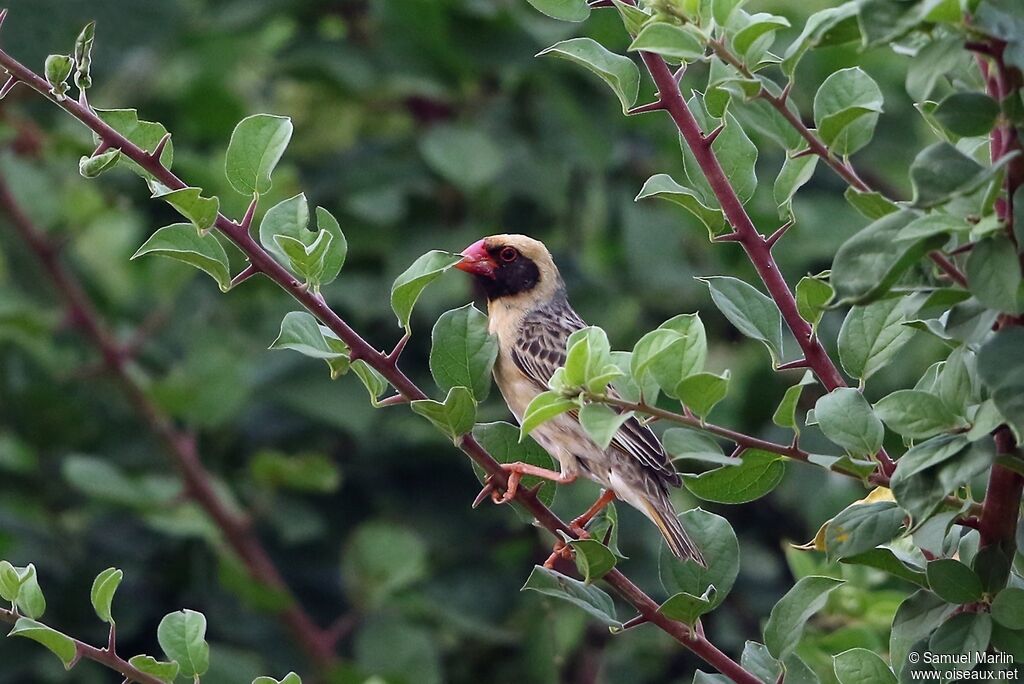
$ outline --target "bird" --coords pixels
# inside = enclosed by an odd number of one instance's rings
[[[493,377],[510,411],[521,424],[525,410],[535,396],[548,389],[549,379],[567,360],[566,342],[572,333],[588,326],[568,302],[566,287],[551,254],[543,242],[524,235],[500,234],[482,238],[462,251],[456,268],[475,277],[487,299],[489,333],[497,338],[499,352],[493,367]],[[524,463],[502,464],[509,475],[504,497],[491,493],[497,503],[512,499],[522,475],[533,475],[567,485],[581,475],[603,486],[602,496],[570,526],[576,534],[608,503],[617,498],[637,509],[658,527],[671,553],[681,560],[691,559],[706,568],[704,557],[681,524],[669,495],[670,488],[681,486],[681,479],[654,432],[634,417],[625,421],[604,450],[587,435],[574,410],[540,424],[530,435],[559,463],[559,472]]]

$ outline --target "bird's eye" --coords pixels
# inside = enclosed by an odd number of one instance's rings
[[[518,251],[512,247],[505,247],[500,251],[499,256],[501,260],[507,263],[515,261],[519,255]]]

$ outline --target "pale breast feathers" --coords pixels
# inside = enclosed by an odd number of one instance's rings
[[[567,338],[575,331],[586,327],[585,323],[568,304],[563,300],[552,305],[539,308],[526,314],[522,319],[519,333],[512,346],[511,357],[517,368],[541,391],[548,389],[548,381],[557,369],[565,363]],[[611,442],[611,447],[628,456],[632,457],[663,480],[677,487],[681,481],[663,448],[652,431],[635,418],[630,418],[621,427]],[[608,387],[608,394],[618,396],[613,387]]]

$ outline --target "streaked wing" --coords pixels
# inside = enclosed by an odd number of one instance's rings
[[[511,356],[516,366],[541,390],[548,390],[548,382],[555,371],[565,363],[567,338],[575,331],[586,327],[585,323],[564,300],[536,310],[524,317],[520,334],[513,346]],[[675,486],[679,486],[681,481],[662,446],[650,428],[642,424],[634,417],[626,421],[612,439],[611,446],[625,455],[635,459],[659,478]],[[616,396],[614,388],[609,387],[609,394]]]

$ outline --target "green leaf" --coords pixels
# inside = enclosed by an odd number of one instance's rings
[[[698,278],[709,286],[712,300],[730,322],[745,335],[765,344],[772,356],[773,363],[777,364],[783,355],[782,330],[782,318],[778,308],[772,300],[750,285],[736,278],[721,276]]]
[[[857,389],[849,388],[837,388],[817,401],[814,414],[821,430],[829,440],[842,447],[855,456],[865,456],[876,453],[881,447],[884,434],[882,422],[874,413],[869,403]]]
[[[960,613],[951,617],[939,626],[931,636],[928,643],[928,650],[935,654],[944,654],[959,656],[984,652],[988,647],[992,631],[992,619],[988,613]],[[951,669],[963,671],[972,669],[975,665],[974,657],[967,657],[963,663],[956,659],[948,665]]]
[[[272,188],[271,175],[282,156],[292,136],[293,126],[290,118],[265,114],[257,114],[242,119],[232,132],[225,159],[225,174],[232,187],[241,194],[264,194]]]
[[[438,320],[431,333],[432,343],[429,364],[432,376],[442,391],[447,391],[456,386],[468,387],[477,401],[483,401],[489,393],[491,381],[491,370],[498,353],[497,338],[489,333],[487,317],[470,303],[462,307],[444,313]]]
[[[584,583],[589,584],[603,577],[608,572],[615,567],[617,560],[613,552],[601,542],[595,539],[583,539],[567,542],[574,553],[574,559],[578,570],[584,578]]]
[[[590,7],[585,0],[527,0],[533,7],[547,16],[563,21],[574,22],[583,22],[590,16]]]
[[[797,284],[795,291],[798,313],[816,329],[828,305],[833,299],[835,292],[831,285],[819,276],[805,276]]]
[[[846,2],[836,7],[831,7],[818,11],[808,18],[800,35],[790,45],[784,54],[781,67],[785,75],[791,78],[795,72],[800,60],[808,50],[821,46],[837,45],[858,40],[860,33],[857,24],[858,2]]]
[[[123,578],[123,573],[120,569],[108,568],[100,573],[95,579],[91,591],[91,602],[98,617],[103,621],[109,623],[114,622],[111,612],[111,606],[114,595]]]
[[[742,464],[733,466],[725,466],[696,475],[683,474],[683,481],[688,490],[703,500],[732,504],[745,503],[758,499],[773,490],[781,481],[785,473],[785,461],[780,455],[755,449],[747,449],[742,456]]]
[[[967,195],[992,180],[1015,154],[1004,155],[997,163],[989,166],[983,166],[948,142],[938,142],[924,149],[915,158],[910,167],[910,176],[914,191],[913,206],[920,208],[928,208],[943,204],[957,197]]]
[[[45,59],[44,72],[46,79],[50,86],[49,92],[59,101],[64,100],[68,87],[67,80],[71,73],[74,65],[73,58],[69,55],[65,55],[51,54]]]
[[[306,356],[325,360],[331,371],[332,380],[347,372],[349,365],[349,348],[335,333],[325,326],[320,325],[312,315],[304,311],[297,311],[286,314],[282,321],[279,335],[268,349],[290,349]]]
[[[630,360],[630,373],[643,391],[643,399],[652,405],[656,400],[658,388],[677,399],[677,390],[683,380],[703,370],[707,355],[707,341],[705,328],[698,314],[680,314],[662,323],[659,328],[643,336],[635,345]]]
[[[757,13],[748,17],[746,25],[732,36],[732,47],[741,57],[748,58],[752,48],[757,48],[760,40],[768,41],[772,40],[768,36],[774,35],[777,30],[790,27],[790,22],[784,17],[767,13]]]
[[[89,21],[84,27],[76,39],[74,49],[74,62],[76,66],[74,78],[74,82],[80,91],[85,91],[92,86],[91,73],[92,51],[95,35],[95,21]]]
[[[361,381],[369,394],[371,402],[374,406],[378,405],[378,400],[383,393],[387,390],[389,383],[380,372],[370,366],[363,359],[358,359],[351,364],[351,369]]]
[[[839,684],[862,684],[868,682],[875,684],[897,684],[897,678],[883,659],[872,651],[864,648],[854,648],[838,654],[833,657],[833,665],[835,674]]]
[[[662,545],[659,561],[659,575],[665,591],[671,595],[682,592],[697,596],[703,596],[710,586],[715,586],[716,592],[709,596],[710,609],[714,609],[722,603],[733,587],[739,570],[739,547],[735,533],[727,521],[718,515],[696,508],[682,513],[679,518],[690,537],[702,552],[707,562],[707,567],[703,567],[691,559],[681,560],[675,557],[666,545]]]
[[[1024,363],[1020,350],[1024,348],[1024,329],[1017,327],[1004,327],[983,345],[978,354],[978,374],[982,382],[988,388],[991,397],[999,411],[1019,437],[1024,434]]]
[[[980,600],[982,596],[982,587],[980,578],[967,566],[955,559],[939,559],[928,563],[926,568],[927,578],[930,587],[936,594],[949,603],[958,604],[968,603]]]
[[[540,52],[537,56],[549,54],[578,64],[593,72],[609,85],[618,97],[624,114],[635,103],[639,90],[640,75],[637,66],[631,59],[612,53],[595,41],[588,38],[575,38],[560,42]]]
[[[1008,587],[1003,589],[997,594],[992,602],[991,609],[992,618],[997,623],[1008,629],[1015,630],[1024,630],[1024,589],[1013,587]]]
[[[951,94],[941,101],[933,113],[934,118],[947,129],[957,135],[964,136],[975,136],[986,135],[991,129],[1000,111],[998,103],[986,94],[978,92],[961,92]]]
[[[82,156],[79,161],[79,173],[85,178],[95,178],[105,171],[115,166],[120,158],[121,152],[119,149],[111,149],[98,155],[92,156]]]
[[[890,548],[878,547],[856,555],[840,559],[840,563],[871,567],[881,570],[893,576],[923,587],[927,587],[926,577],[923,569],[916,565],[912,564],[905,558],[898,557]]]
[[[852,307],[841,327],[838,338],[839,357],[845,371],[851,375],[865,381],[881,368],[885,367],[914,335],[914,330],[906,325],[909,305],[913,302],[905,298],[889,298],[866,305]]]
[[[412,311],[419,297],[427,286],[446,271],[462,260],[462,256],[437,250],[433,250],[416,259],[406,270],[395,279],[391,291],[391,306],[398,319],[399,326],[409,330]]]
[[[680,185],[667,174],[657,174],[647,179],[634,201],[654,197],[664,199],[683,207],[704,224],[708,231],[709,239],[726,232],[728,227],[720,209],[708,207],[694,191]]]
[[[261,450],[249,462],[249,471],[255,483],[271,489],[288,488],[296,491],[326,493],[338,490],[341,478],[338,467],[330,457],[321,453],[310,453],[288,454],[272,450]]]
[[[923,439],[939,433],[966,426],[963,419],[959,418],[934,395],[920,390],[899,390],[878,401],[874,406],[876,414],[887,426],[902,436],[914,439]]]
[[[991,465],[992,457],[988,443],[980,442],[973,446],[966,436],[946,434],[918,443],[899,459],[896,471],[892,476],[890,486],[898,502],[917,522],[922,522],[942,504],[945,495]]]
[[[935,629],[955,608],[927,590],[921,588],[901,603],[893,620],[889,646],[890,660],[899,675],[908,654],[915,644],[932,633]]]
[[[598,403],[587,403],[579,411],[579,420],[587,434],[602,450],[607,449],[611,441],[622,425],[634,415],[631,411],[619,412],[606,405]]]
[[[773,422],[780,427],[793,429],[799,435],[800,429],[796,419],[796,409],[804,387],[816,382],[813,372],[808,369],[797,384],[788,388],[783,397],[772,418]]]
[[[39,584],[35,566],[30,563],[23,568],[15,568],[19,576],[20,588],[15,603],[22,613],[29,618],[38,619],[44,614],[46,607],[46,601]]]
[[[865,553],[880,545],[891,541],[899,532],[903,525],[906,514],[892,501],[878,501],[870,503],[856,503],[846,508],[826,524],[825,537],[825,549],[829,559],[841,559]]]
[[[302,684],[301,678],[294,672],[289,672],[283,679],[278,680],[268,676],[261,676],[253,680],[252,684]]]
[[[148,152],[154,151],[167,134],[166,128],[161,123],[140,120],[136,109],[93,109],[101,120],[136,145]],[[168,139],[161,152],[159,160],[161,165],[169,169],[173,161],[173,143]],[[151,174],[140,167],[126,156],[122,154],[119,158],[119,163],[126,165],[135,173],[147,179],[152,179]],[[99,145],[102,141],[94,133],[94,141]]]
[[[503,168],[505,159],[503,151],[487,134],[477,129],[454,125],[440,125],[432,128],[421,138],[419,146],[420,152],[431,169],[447,180],[465,191],[475,191],[494,181]]]
[[[4,560],[0,560],[0,599],[9,602],[15,602],[22,584],[22,577],[10,562]]]
[[[554,389],[584,388],[589,392],[596,394],[604,392],[610,382],[622,376],[622,372],[613,361],[606,332],[600,328],[591,326],[573,332],[566,341],[567,353],[563,371],[551,379],[550,386]]]
[[[757,187],[757,179],[755,169],[758,153],[757,148],[747,135],[740,123],[732,114],[727,112],[724,121],[725,127],[712,144],[712,149],[741,202],[746,203],[753,195]],[[687,104],[694,111],[702,110],[704,106],[691,99]],[[687,173],[691,174],[691,166],[686,166]],[[710,125],[704,130],[710,130],[714,125]],[[684,156],[684,163],[689,158]]]
[[[784,658],[794,650],[799,642],[806,622],[825,605],[829,593],[844,583],[842,580],[820,576],[809,576],[801,579],[786,593],[772,609],[764,629],[765,643],[769,652],[775,657],[780,659]]]
[[[1024,286],[1022,282],[1021,267],[1015,246],[1006,235],[999,233],[976,242],[966,262],[966,273],[971,293],[986,307],[1013,314],[1021,313],[1024,309]]]
[[[716,591],[713,585],[710,585],[700,597],[684,592],[674,594],[659,607],[658,612],[673,620],[683,622],[692,628],[700,616],[710,611]]]
[[[546,391],[537,395],[526,408],[521,422],[520,435],[521,440],[539,425],[564,413],[579,407],[579,403],[576,399],[564,397],[560,392]]]
[[[179,664],[173,661],[169,662],[159,661],[151,656],[143,655],[135,655],[128,660],[129,664],[138,670],[154,677],[168,684],[172,684],[177,676],[180,668]]]
[[[169,659],[177,662],[180,667],[180,673],[187,677],[198,677],[205,673],[209,666],[209,646],[205,639],[207,623],[205,616],[199,612],[185,609],[167,614],[158,625],[157,636],[160,646]]]
[[[915,213],[904,210],[880,218],[853,236],[841,245],[835,256],[830,279],[844,303],[866,303],[881,298],[894,285],[901,275],[928,252],[941,246],[945,241],[944,236],[934,236],[914,241],[899,241],[897,237],[902,229],[915,218]]]
[[[762,644],[748,640],[741,655],[740,665],[758,680],[765,684],[777,683],[784,674],[783,664],[772,656],[766,647]]]
[[[883,109],[883,97],[881,91],[873,79],[857,66],[833,72],[820,86],[814,98],[814,119],[820,136],[834,154],[841,155],[851,155],[870,142],[879,114]]]
[[[337,220],[330,212],[322,207],[317,206],[315,212],[317,227],[321,235],[325,232],[331,236],[329,249],[323,258],[322,271],[320,277],[320,284],[325,285],[335,281],[347,257],[348,245],[347,240],[343,233]]]
[[[413,530],[389,522],[372,520],[360,524],[346,544],[342,558],[342,576],[346,587],[358,601],[361,609],[378,610],[387,599],[412,586],[428,575],[428,550],[422,538]]]
[[[1021,11],[1020,6],[1013,0],[984,0],[977,5],[977,10],[973,17],[973,24],[991,36],[1007,41],[1002,57],[1006,64],[1013,66],[1024,72],[1024,41],[1021,37],[1024,32],[1024,15]]]
[[[218,284],[222,292],[226,292],[231,285],[228,257],[222,245],[213,234],[199,235],[191,224],[179,223],[160,228],[138,249],[131,259],[150,254],[168,257],[193,266],[209,274]]]
[[[616,619],[613,601],[608,594],[596,587],[566,576],[541,566],[535,566],[521,590],[530,590],[569,602],[610,627],[621,628],[621,623]]]
[[[162,186],[158,186],[151,198],[165,201],[178,211],[183,217],[187,219],[201,232],[208,231],[216,222],[219,210],[219,201],[216,197],[206,198],[201,196],[202,188],[188,187],[172,191]]]
[[[627,3],[622,0],[613,0],[614,5],[619,14],[627,33],[631,35],[636,35],[642,28],[645,22],[652,16],[641,8]]]
[[[716,404],[724,398],[728,391],[730,373],[727,369],[721,376],[710,373],[699,373],[691,375],[680,382],[676,389],[677,397],[698,416],[703,419],[707,417]]]
[[[791,201],[796,192],[811,179],[814,173],[819,157],[815,155],[807,155],[796,157],[787,155],[786,159],[775,182],[773,190],[775,201],[779,209],[779,215],[784,218],[792,213]]]
[[[451,387],[443,403],[428,399],[412,401],[410,407],[416,413],[428,419],[442,432],[454,440],[471,431],[475,423],[476,417],[476,403],[470,390],[461,386]]]
[[[44,646],[56,655],[62,662],[66,670],[70,670],[77,658],[77,647],[75,641],[70,637],[32,619],[20,616],[7,636],[19,636],[30,639]]]
[[[476,425],[473,430],[473,436],[496,461],[503,463],[521,462],[551,470],[555,465],[552,458],[537,442],[530,438],[520,441],[519,427],[505,422],[493,422]],[[529,488],[541,485],[537,496],[544,504],[550,506],[554,499],[556,491],[555,483],[547,479],[527,475],[522,477],[521,486]],[[474,464],[474,469],[482,484],[485,479],[485,472]],[[601,538],[598,534],[594,538]]]
[[[667,453],[671,455],[674,460],[690,460],[721,465],[739,465],[742,461],[737,458],[725,456],[717,442],[709,436],[703,433],[685,428],[672,428],[663,432],[662,441]]]
[[[629,47],[629,51],[642,51],[652,52],[674,61],[688,63],[699,59],[704,55],[705,46],[699,33],[687,25],[678,26],[668,23],[655,21],[646,24]]]
[[[850,205],[866,218],[874,221],[899,210],[899,206],[894,203],[879,192],[860,192],[851,187],[844,192],[844,197]]]

